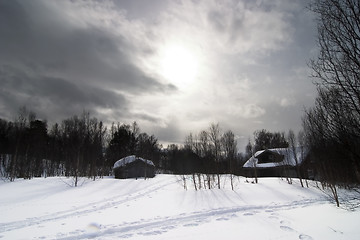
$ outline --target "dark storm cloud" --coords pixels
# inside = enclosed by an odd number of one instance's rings
[[[0,83],[2,87],[0,98],[1,102],[7,102],[9,108],[16,109],[20,106],[26,105],[33,109],[37,109],[40,114],[46,116],[52,120],[58,120],[53,118],[53,114],[63,117],[68,117],[73,114],[78,114],[85,110],[93,109],[98,107],[103,108],[114,108],[122,111],[123,115],[127,114],[127,101],[123,95],[99,88],[95,88],[88,85],[82,85],[80,86],[73,82],[60,78],[48,77],[39,75],[35,76],[10,67],[0,68]],[[57,109],[57,113],[52,110]],[[45,114],[47,112],[52,114]]]
[[[155,79],[148,76],[135,65],[132,58],[132,51],[136,51],[123,37],[112,33],[109,29],[96,26],[84,20],[85,24],[74,23],[64,13],[47,2],[35,1],[0,1],[0,67],[1,71],[0,80],[2,87],[2,99],[6,104],[6,110],[15,112],[19,105],[35,104],[30,107],[37,111],[36,106],[47,103],[49,108],[53,107],[62,112],[74,114],[86,108],[128,108],[129,102],[119,92],[131,95],[140,95],[144,92],[168,92],[176,89],[173,85],[160,83]]]

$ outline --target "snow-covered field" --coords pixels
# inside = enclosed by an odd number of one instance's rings
[[[223,189],[200,190],[196,191],[191,187],[191,181],[188,182],[188,190],[183,189],[180,177],[172,175],[158,175],[154,178],[146,180],[140,179],[119,180],[111,178],[100,179],[93,181],[86,179],[77,188],[69,186],[72,182],[72,178],[41,178],[29,180],[18,179],[14,182],[0,182],[0,239],[144,239],[148,240],[155,239],[276,239],[360,239],[360,210],[350,211],[336,207],[325,194],[315,187],[301,188],[295,179],[292,186],[277,178],[260,179],[259,184],[246,183],[245,178],[236,178],[235,191],[231,191],[229,181],[225,182]]]

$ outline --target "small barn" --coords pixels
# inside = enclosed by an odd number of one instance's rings
[[[155,175],[155,167],[154,163],[150,160],[144,159],[140,157],[136,157],[135,155],[131,155],[123,158],[115,162],[113,169],[115,176],[115,178],[119,179],[132,178],[144,177],[145,178],[153,178]]]
[[[254,177],[256,169],[256,175],[259,177],[297,177],[297,172],[296,167],[299,166],[301,171],[301,175],[307,178],[311,178],[310,173],[304,168],[306,160],[308,162],[308,155],[309,151],[303,147],[296,147],[295,149],[287,148],[280,148],[261,150],[256,152],[243,166],[243,172],[245,176],[250,177]]]

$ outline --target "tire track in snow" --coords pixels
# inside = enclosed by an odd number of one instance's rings
[[[28,218],[24,220],[17,221],[6,223],[0,224],[0,233],[10,231],[27,227],[41,224],[45,222],[54,221],[87,214],[114,207],[140,198],[154,191],[160,190],[162,188],[170,184],[178,182],[179,180],[169,182],[167,178],[163,180],[143,187],[134,192],[129,195],[118,195],[114,197],[86,204],[78,207],[74,209],[70,209],[58,212],[53,213],[39,217]]]

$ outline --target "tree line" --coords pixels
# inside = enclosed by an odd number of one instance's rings
[[[2,176],[8,178],[12,181],[16,178],[30,178],[44,176],[74,176],[76,186],[79,178],[85,176],[94,178],[100,176],[112,175],[112,167],[116,160],[129,155],[135,154],[151,159],[156,160],[160,159],[160,146],[155,136],[140,132],[140,129],[136,122],[130,125],[124,124],[113,124],[109,127],[105,126],[102,121],[90,116],[87,112],[67,118],[60,123],[56,123],[49,128],[47,122],[36,118],[36,114],[24,107],[20,109],[15,121],[8,121],[0,119],[0,166]]]

